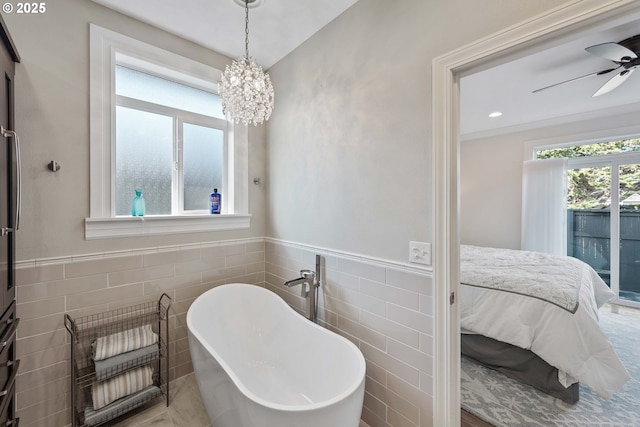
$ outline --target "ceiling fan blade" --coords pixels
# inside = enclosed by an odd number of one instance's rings
[[[631,69],[626,69],[621,72],[610,79],[591,96],[594,97],[599,96],[609,92],[616,88],[621,84],[631,75],[634,70],[633,68],[629,68]]]
[[[607,74],[620,68],[621,67],[617,67],[609,69],[608,69],[574,78],[564,81],[557,83],[541,88],[535,90],[531,93],[536,93],[556,86],[575,81],[583,79],[594,76]]]
[[[632,50],[631,50],[617,43],[610,42],[608,43],[600,44],[588,47],[585,50],[591,54],[616,62],[627,62],[638,57]]]

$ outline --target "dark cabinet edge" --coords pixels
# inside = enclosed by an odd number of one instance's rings
[[[10,55],[14,62],[20,62],[20,57],[15,45],[11,37],[5,22],[0,14],[0,36]]]

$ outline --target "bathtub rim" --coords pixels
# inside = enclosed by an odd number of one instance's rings
[[[366,362],[362,351],[352,342],[348,339],[332,331],[306,319],[292,308],[285,300],[276,293],[260,285],[249,284],[245,283],[230,283],[217,286],[204,292],[195,299],[189,308],[187,312],[186,320],[188,332],[211,354],[224,370],[237,388],[248,398],[258,404],[275,410],[300,412],[325,408],[346,400],[360,389],[363,385],[366,379]],[[297,315],[301,316],[300,320],[308,322],[308,327],[317,328],[322,334],[330,334],[335,338],[342,341],[356,353],[358,362],[359,368],[358,373],[361,379],[335,396],[322,401],[303,405],[289,405],[271,402],[255,395],[251,390],[249,390],[230,367],[220,356],[193,327],[193,323],[190,316],[191,310],[197,300],[207,294],[215,292],[217,289],[230,286],[237,287],[250,287],[253,291],[264,292],[270,294],[272,298],[276,298],[283,307],[287,310],[291,310]]]

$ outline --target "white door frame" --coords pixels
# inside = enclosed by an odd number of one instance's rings
[[[515,48],[524,48],[536,42],[583,29],[604,19],[613,19],[627,14],[640,12],[640,0],[572,0],[541,15],[434,59],[432,63],[432,127],[434,202],[433,235],[435,320],[434,331],[434,371],[433,426],[460,426],[460,352],[458,303],[450,304],[450,295],[458,291],[459,263],[458,179],[459,175],[459,98],[458,75],[489,60],[514,52]]]

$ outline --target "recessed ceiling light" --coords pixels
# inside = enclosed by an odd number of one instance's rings
[[[493,112],[489,114],[490,119],[491,118],[494,118],[502,116],[503,113],[498,111],[494,112]]]

